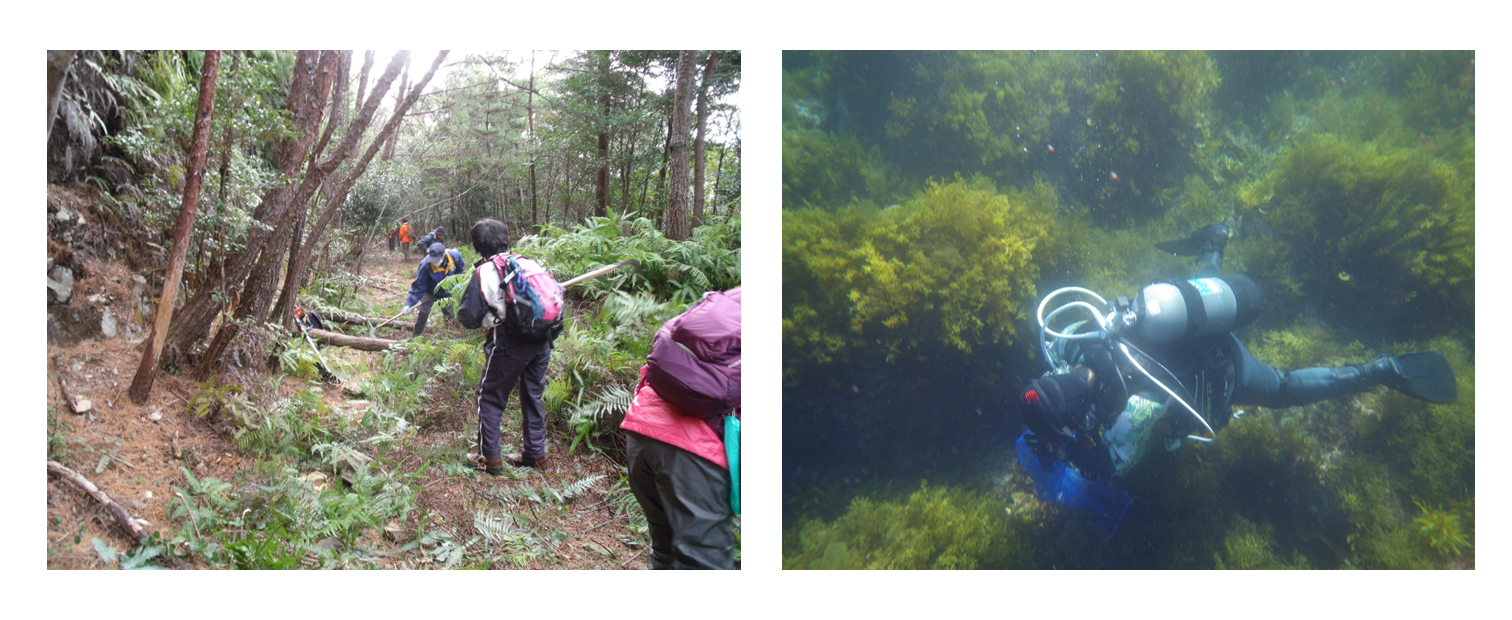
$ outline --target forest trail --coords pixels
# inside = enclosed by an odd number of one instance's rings
[[[420,533],[447,532],[453,540],[485,545],[501,542],[497,532],[479,532],[490,525],[480,514],[510,514],[516,527],[501,540],[508,552],[488,555],[494,567],[586,569],[646,568],[644,521],[615,464],[608,456],[580,447],[571,453],[556,438],[569,436],[557,418],[548,415],[548,459],[543,470],[509,468],[498,478],[466,471],[461,456],[473,448],[476,424],[471,386],[450,380],[433,388],[421,411],[412,412],[412,433],[376,448],[359,447],[375,460],[374,469],[416,491],[406,518],[362,529],[360,542],[381,549],[370,568],[443,567],[435,540],[418,539]],[[239,449],[229,430],[194,414],[189,404],[206,387],[188,378],[161,373],[146,405],[133,405],[125,395],[140,359],[142,336],[106,338],[98,335],[70,346],[48,345],[49,453],[99,486],[169,542],[187,525],[181,513],[170,519],[171,506],[185,501],[176,490],[189,488],[185,470],[200,480],[211,478],[230,483],[240,495],[257,493],[263,453]],[[68,482],[48,476],[48,568],[108,568],[92,542],[96,538],[121,551],[136,544],[102,506]],[[278,398],[293,398],[306,388],[321,395],[330,412],[359,421],[370,406],[359,386],[374,376],[390,353],[321,346],[322,355],[343,376],[339,386],[285,376],[270,388],[270,374],[261,375],[262,385],[243,386],[245,390],[276,389]],[[403,302],[420,256],[413,251],[408,262],[379,239],[365,260],[366,281],[357,294],[392,317]],[[100,261],[84,267],[77,298],[124,300],[133,275],[120,263]],[[511,397],[502,428],[505,452],[517,449],[520,435],[519,400]],[[337,471],[300,471],[298,476],[318,495],[345,484]],[[434,310],[424,338],[467,336],[455,320],[443,320],[440,310]],[[62,385],[72,397],[91,400],[92,411],[81,416],[71,412],[63,397]],[[380,337],[407,338],[409,333],[384,327]],[[336,326],[352,335],[368,335],[365,326]]]

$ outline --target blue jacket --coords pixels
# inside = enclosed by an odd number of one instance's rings
[[[446,298],[451,296],[444,290],[437,291],[436,286],[444,279],[449,276],[464,273],[466,265],[458,249],[447,249],[438,264],[434,264],[422,262],[417,271],[417,275],[410,290],[405,306],[412,306],[418,303],[427,292],[431,293],[437,298]]]

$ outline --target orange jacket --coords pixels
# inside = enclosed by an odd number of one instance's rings
[[[399,241],[402,243],[409,243],[413,241],[413,239],[410,235],[410,228],[409,224],[405,223],[399,227]]]

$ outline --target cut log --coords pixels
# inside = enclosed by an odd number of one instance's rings
[[[354,315],[326,314],[321,314],[322,318],[335,322],[352,325],[358,325],[368,327],[374,326],[383,322],[382,318],[375,319]],[[393,321],[384,326],[402,329],[406,331],[413,331],[415,323],[411,322]]]
[[[374,351],[386,350],[400,341],[386,339],[351,336],[325,330],[309,329],[307,333],[319,342],[323,344],[348,347],[361,350]]]

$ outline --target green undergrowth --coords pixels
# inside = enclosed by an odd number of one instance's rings
[[[569,289],[569,294],[578,299],[599,299],[613,291],[650,293],[658,299],[689,303],[699,300],[706,291],[731,289],[740,285],[741,249],[741,221],[739,213],[729,216],[723,215],[693,230],[690,239],[682,241],[668,240],[650,219],[640,215],[611,212],[609,216],[588,218],[583,224],[568,230],[548,224],[540,235],[524,237],[512,250],[536,260],[563,283],[576,275],[628,259],[639,260],[639,268],[623,268],[588,281]]]

